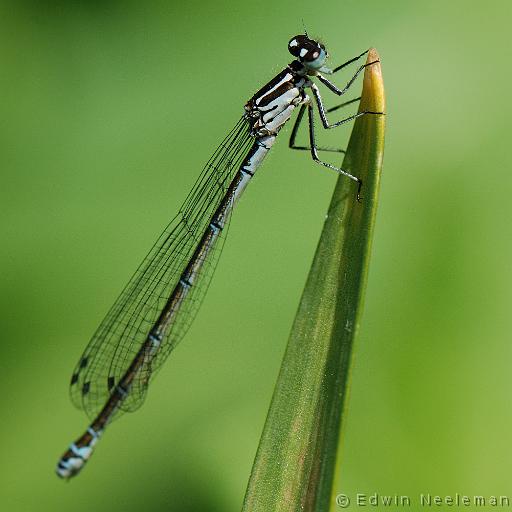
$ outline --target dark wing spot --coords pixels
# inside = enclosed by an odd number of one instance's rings
[[[82,390],[82,394],[85,395],[89,392],[90,388],[90,382],[87,382],[83,384]]]
[[[115,382],[115,377],[111,376],[110,376],[108,378],[108,389],[111,390],[114,388]]]
[[[80,368],[85,368],[87,365],[88,361],[88,357],[83,357],[80,362]]]
[[[76,373],[72,375],[71,380],[71,385],[77,384],[75,383],[77,382],[79,377],[78,373]]]

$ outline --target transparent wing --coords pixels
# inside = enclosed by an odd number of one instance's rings
[[[99,412],[138,352],[172,292],[211,219],[254,141],[250,134],[248,121],[242,117],[211,157],[174,219],[168,225],[119,296],[96,331],[77,364],[71,378],[70,394],[73,404],[93,418]],[[228,218],[224,230],[215,243],[192,288],[181,305],[175,320],[163,340],[157,353],[147,360],[137,374],[128,394],[116,416],[125,411],[133,411],[143,403],[149,381],[186,332],[196,314],[210,282],[227,232]]]

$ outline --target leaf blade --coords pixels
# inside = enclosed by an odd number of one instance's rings
[[[336,454],[344,424],[343,417],[346,407],[354,344],[361,320],[378,196],[384,144],[384,115],[363,115],[355,121],[342,168],[363,180],[362,202],[355,201],[355,183],[342,176],[338,179],[324,226],[292,329],[256,457],[244,502],[243,512],[294,511],[326,511],[332,501],[331,491],[336,465]],[[359,111],[385,111],[384,91],[380,63],[366,67]],[[367,63],[378,60],[378,53],[373,49],[369,51]]]

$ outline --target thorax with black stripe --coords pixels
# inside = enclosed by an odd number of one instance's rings
[[[301,104],[309,99],[303,88],[309,83],[304,66],[298,61],[294,61],[263,87],[245,104],[246,116],[250,120],[253,136],[276,135],[280,129],[290,117],[296,106]]]

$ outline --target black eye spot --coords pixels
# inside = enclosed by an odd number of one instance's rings
[[[78,373],[76,373],[72,375],[71,381],[71,385],[77,384],[75,383],[77,382],[79,377]]]
[[[80,368],[84,368],[86,367],[88,362],[88,359],[89,358],[85,357],[81,359],[80,364]]]
[[[108,389],[111,390],[112,390],[115,384],[115,377],[111,376],[110,376],[108,378]]]
[[[305,48],[309,44],[310,40],[304,35],[297,35],[290,40],[288,44],[288,49],[291,54],[296,57],[299,57],[301,50]]]
[[[90,388],[90,382],[85,382],[82,388],[82,394],[85,395],[89,392]]]

